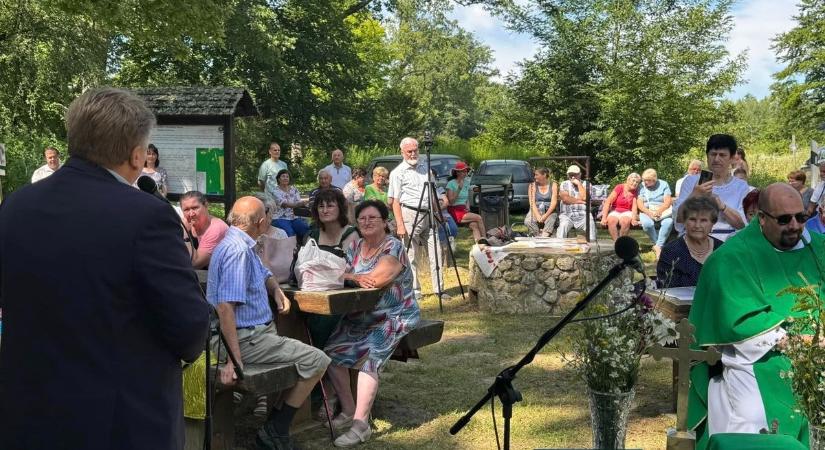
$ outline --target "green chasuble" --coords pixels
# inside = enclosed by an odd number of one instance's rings
[[[790,316],[795,297],[789,294],[778,297],[777,293],[790,285],[801,286],[805,285],[800,272],[810,284],[823,285],[822,270],[825,266],[825,236],[812,232],[808,243],[803,235],[804,248],[783,252],[777,251],[763,235],[756,218],[748,226],[729,239],[709,257],[702,269],[688,320],[696,327],[696,347],[739,343],[762,334],[782,324]],[[794,412],[795,403],[789,380],[780,377],[780,372],[790,370],[790,361],[778,351],[770,350],[753,366],[769,425],[775,419],[779,421],[778,433],[792,436],[807,445],[808,437],[807,422],[801,414]],[[691,385],[688,404],[688,426],[696,432],[696,450],[705,450],[708,442],[707,427],[707,390],[710,378],[708,364],[700,363],[691,368]]]

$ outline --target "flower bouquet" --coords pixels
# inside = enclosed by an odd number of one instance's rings
[[[825,322],[825,304],[818,294],[818,286],[809,285],[802,287],[788,287],[777,295],[792,294],[797,297],[793,308],[794,316],[788,319],[785,325],[787,332],[786,341],[783,346],[783,354],[789,358],[792,369],[779,375],[789,380],[800,412],[808,418],[810,433],[810,449],[825,449],[825,340],[822,327]]]
[[[633,399],[641,358],[651,346],[657,343],[663,345],[674,342],[677,337],[674,323],[654,308],[652,299],[645,294],[638,295],[628,277],[621,282],[605,289],[592,305],[585,309],[583,316],[593,319],[583,321],[572,329],[571,352],[563,356],[574,368],[590,389],[590,403],[593,432],[593,447],[598,448],[623,448],[628,413]]]

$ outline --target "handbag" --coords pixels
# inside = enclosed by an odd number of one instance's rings
[[[299,250],[295,265],[294,272],[300,289],[310,291],[324,291],[342,289],[344,285],[344,275],[347,265],[345,260],[319,248],[317,242],[313,239],[309,239],[305,245]]]
[[[297,243],[296,235],[280,239],[272,236],[263,235],[258,238],[258,242],[261,247],[259,253],[262,262],[272,273],[278,283],[285,283],[289,281],[291,271],[290,271]]]

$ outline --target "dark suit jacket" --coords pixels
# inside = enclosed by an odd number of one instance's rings
[[[3,310],[2,344],[0,348],[0,449],[180,449],[183,444],[181,360],[193,360],[201,352],[207,339],[209,314],[182,239],[177,214],[161,200],[116,180],[107,170],[79,158],[73,158],[48,178],[15,191],[0,205],[0,306]]]

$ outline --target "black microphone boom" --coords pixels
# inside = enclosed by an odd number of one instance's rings
[[[138,178],[136,183],[138,188],[142,191],[151,194],[169,204],[169,202],[166,198],[162,196],[158,190],[157,183],[150,176],[143,175]]]

